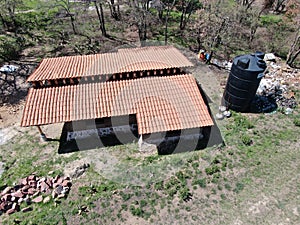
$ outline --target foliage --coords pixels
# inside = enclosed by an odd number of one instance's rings
[[[184,187],[180,189],[179,192],[179,198],[185,201],[187,201],[191,196],[191,194],[188,188],[189,187]]]
[[[244,145],[249,146],[251,145],[253,141],[252,141],[250,136],[246,134],[245,134],[241,136],[241,140]]]
[[[130,206],[130,210],[132,214],[132,215],[140,217],[142,216],[144,212],[143,211],[141,207],[136,207],[133,205]]]
[[[24,39],[21,37],[14,37],[4,36],[0,36],[0,59],[2,59],[4,61],[8,61],[17,59],[24,48]]]
[[[220,170],[219,166],[215,165],[213,165],[211,166],[206,168],[205,171],[207,175],[212,175],[218,172],[220,172]]]
[[[237,193],[241,192],[244,188],[244,184],[239,182],[235,184],[237,185],[236,186],[233,191]]]
[[[294,118],[293,122],[295,126],[296,126],[300,127],[300,117],[296,118],[298,117]]]
[[[196,185],[196,184],[200,186],[201,188],[205,188],[206,186],[206,178],[201,178],[203,179],[195,179],[192,181],[192,185]]]
[[[280,15],[269,14],[267,15],[262,15],[260,18],[261,26],[268,26],[276,24],[280,24],[278,23],[282,22],[282,16]]]
[[[240,113],[233,113],[234,122],[236,127],[237,127],[241,130],[250,129],[254,128],[254,124],[245,116]]]

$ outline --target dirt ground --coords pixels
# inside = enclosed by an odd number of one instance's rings
[[[247,185],[243,191],[237,196],[233,196],[229,190],[219,190],[228,200],[221,204],[214,204],[222,201],[220,196],[210,193],[216,191],[213,185],[209,184],[207,189],[198,189],[193,192],[193,200],[182,203],[177,197],[171,201],[172,206],[180,208],[179,212],[165,208],[156,207],[157,214],[152,222],[132,215],[129,210],[122,214],[127,219],[122,224],[183,224],[187,221],[191,224],[211,224],[287,224],[295,224],[300,214],[299,201],[297,197],[298,190],[294,189],[299,179],[299,174],[291,174],[299,170],[299,163],[292,160],[298,157],[299,142],[293,142],[288,149],[277,149],[283,157],[272,157],[271,149],[265,150],[264,154],[270,154],[270,156],[259,159],[263,166],[255,166],[246,169],[238,166],[227,172],[226,179],[235,183],[237,179],[242,179]],[[52,156],[56,160],[62,160],[61,168],[65,175],[71,175],[78,166],[87,163],[91,164],[97,173],[103,175],[102,171],[105,166],[114,164],[115,155],[119,156],[124,154],[123,158],[129,157],[120,149],[108,150],[102,149],[101,153],[97,150],[82,151],[73,161],[74,154],[57,155],[56,143],[43,148],[41,156],[35,164],[39,165],[48,161]],[[209,106],[213,116],[217,113],[229,72],[198,61],[197,55],[188,50],[182,49],[183,54],[196,66],[188,69],[195,77],[208,98]],[[35,127],[19,127],[25,102],[24,98],[16,104],[5,104],[0,107],[0,147],[11,141],[18,135],[29,134],[38,140],[40,135]],[[42,125],[42,129],[48,138],[56,139],[60,137],[63,124]],[[69,198],[75,198],[78,194],[78,186],[91,183],[91,177],[84,177],[77,180],[76,185],[71,192]],[[81,220],[78,214],[68,217],[68,224],[79,224]],[[269,133],[268,125],[272,123],[272,117],[267,117],[264,126],[264,130],[260,129],[256,132]],[[215,121],[221,131],[226,130],[227,120]],[[96,201],[94,211],[106,213],[100,201]],[[112,153],[111,160],[104,163],[102,159]],[[115,201],[121,200],[119,195],[115,194],[113,197]],[[209,151],[210,156],[214,156],[218,150]],[[234,150],[234,146],[227,146],[226,151]],[[118,220],[107,224],[121,224]],[[249,182],[254,174],[256,177],[253,182]],[[88,221],[91,225],[99,219]],[[132,146],[128,146],[124,149],[130,151]],[[260,115],[249,115],[255,119]],[[144,157],[139,152],[137,157]],[[300,79],[299,72],[295,78]],[[117,204],[110,208],[118,208]],[[73,160],[66,160],[69,156]],[[293,85],[298,81],[293,80]],[[243,160],[238,157],[238,161]],[[203,162],[203,166],[208,164]],[[191,218],[196,218],[194,222]],[[64,160],[69,162],[63,163]]]

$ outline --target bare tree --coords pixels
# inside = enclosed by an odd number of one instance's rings
[[[107,2],[109,6],[111,17],[114,18],[114,19],[119,21],[121,19],[120,6],[120,0],[107,0]]]
[[[290,1],[288,0],[275,0],[274,7],[274,11],[280,13],[284,11],[288,2]]]
[[[287,61],[286,61],[288,65],[292,67],[296,59],[300,54],[300,26],[299,26],[296,32],[294,40],[291,46],[287,56]]]
[[[75,22],[75,14],[71,12],[71,4],[69,0],[55,0],[56,4],[56,6],[58,6],[62,8],[66,13],[66,16],[70,18],[70,20],[73,32],[75,33],[73,34],[77,34],[77,32]]]
[[[189,20],[192,13],[193,12],[198,9],[202,8],[202,4],[198,1],[200,0],[182,0],[180,1],[180,5],[179,7],[181,11],[180,26],[179,24],[180,30],[184,30],[185,27]]]
[[[162,0],[152,0],[151,3],[151,8],[153,8],[157,10],[158,14],[158,17],[160,20],[164,19],[162,18],[164,9],[166,5],[164,4]]]
[[[97,14],[100,26],[100,28],[101,32],[104,37],[107,37],[108,35],[106,31],[104,15],[103,10],[103,4],[101,0],[94,0],[94,4],[96,9]]]
[[[168,21],[170,13],[173,8],[175,4],[176,0],[172,0],[174,1],[169,1],[165,3],[166,7],[165,25],[164,33],[164,37],[165,45],[167,45],[168,39]]]
[[[150,0],[130,0],[128,4],[131,9],[129,21],[128,20],[129,23],[137,28],[140,41],[141,41],[142,44],[147,38],[148,25],[150,24],[151,13],[149,11],[149,4]]]
[[[245,9],[249,9],[255,1],[256,0],[236,0],[237,3],[245,7],[247,8]]]
[[[238,4],[236,4],[226,7],[226,1],[214,0],[204,5],[204,8],[196,12],[197,18],[192,16],[192,20],[188,25],[184,34],[188,40],[193,40],[195,45],[190,47],[196,51],[201,49],[205,49],[209,52],[214,52],[219,57],[229,59],[231,58],[233,53],[238,52],[242,52],[250,48],[250,49],[255,48],[257,43],[253,41],[256,37],[256,33],[259,26],[260,25],[259,14],[260,9],[254,7],[246,9],[248,7]]]

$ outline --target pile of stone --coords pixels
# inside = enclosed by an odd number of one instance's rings
[[[51,177],[38,177],[35,175],[31,175],[19,181],[20,183],[11,187],[7,187],[1,192],[0,197],[0,215],[4,213],[11,214],[21,210],[23,212],[32,211],[31,203],[47,203],[51,201],[51,197],[56,203],[60,199],[65,198],[68,194],[72,185],[72,183],[69,177],[63,177],[59,176]],[[20,205],[24,202],[28,206],[21,209]],[[45,197],[45,195],[49,195]]]

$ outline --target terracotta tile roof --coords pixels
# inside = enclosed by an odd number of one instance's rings
[[[139,134],[144,134],[163,131],[184,129],[197,127],[212,126],[213,122],[210,116],[207,108],[198,89],[195,79],[192,75],[175,75],[177,76],[151,77],[140,79],[96,83],[82,84],[69,86],[55,87],[36,89],[31,88],[29,91],[21,122],[21,126],[29,126],[98,118],[132,114],[136,114]]]
[[[171,46],[155,46],[153,47],[145,47],[129,49],[120,49],[118,52],[110,53],[89,55],[52,58],[47,58],[43,59],[39,66],[31,75],[28,79],[28,81],[38,81],[55,79],[80,77],[98,75],[105,75],[126,72],[161,69],[174,68],[180,68],[192,66],[192,63],[177,49]]]

